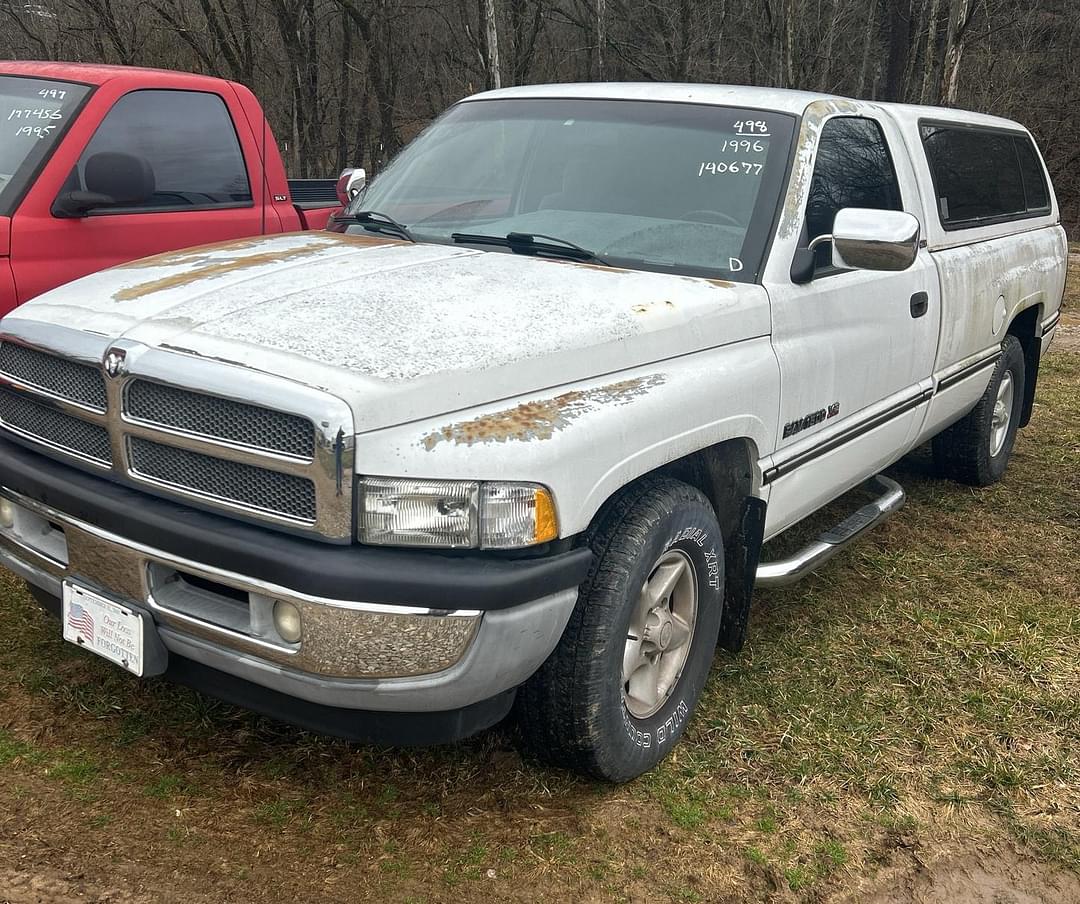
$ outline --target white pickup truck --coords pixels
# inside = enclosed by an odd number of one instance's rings
[[[875,104],[812,94],[726,86],[593,84],[528,87],[484,93],[454,105],[370,183],[346,173],[353,202],[331,231],[247,240],[158,256],[84,278],[21,307],[0,322],[0,562],[28,581],[41,604],[62,618],[64,636],[140,675],[161,674],[312,729],[393,744],[457,740],[501,720],[516,702],[523,738],[535,755],[616,782],[652,768],[676,743],[697,703],[717,645],[740,648],[755,587],[795,581],[903,504],[903,490],[878,472],[929,439],[942,474],[978,486],[998,481],[1032,409],[1040,358],[1055,333],[1068,253],[1047,171],[1028,131],[1011,121],[950,110]],[[758,563],[762,544],[866,480],[880,495],[788,560]]]

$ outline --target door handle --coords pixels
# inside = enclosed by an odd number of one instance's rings
[[[919,318],[927,314],[929,301],[927,292],[919,292],[912,295],[910,299],[910,313],[913,318]]]

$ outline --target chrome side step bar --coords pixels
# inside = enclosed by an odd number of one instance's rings
[[[761,588],[786,586],[797,582],[817,569],[859,537],[890,517],[902,507],[906,498],[903,488],[894,481],[878,474],[867,482],[869,486],[882,492],[879,498],[863,506],[850,516],[787,559],[758,564],[755,586]]]

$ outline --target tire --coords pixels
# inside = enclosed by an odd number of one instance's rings
[[[596,557],[562,638],[550,657],[518,694],[518,717],[526,749],[539,759],[611,782],[625,782],[653,768],[676,744],[698,702],[714,656],[722,614],[724,583],[724,544],[715,514],[703,493],[674,479],[656,478],[639,483],[614,501],[587,536]],[[666,610],[647,601],[646,590],[659,594],[667,584],[673,587]],[[652,679],[659,674],[670,689],[651,698]],[[693,618],[688,618],[691,585],[696,593]],[[624,665],[632,678],[625,682]]]
[[[1013,449],[1023,404],[1025,380],[1025,360],[1022,346],[1016,336],[1008,335],[1003,342],[998,361],[986,391],[972,411],[933,439],[932,446],[935,464],[941,475],[965,484],[986,487],[998,482],[1004,474]]]

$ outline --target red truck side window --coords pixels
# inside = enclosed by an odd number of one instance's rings
[[[111,109],[91,139],[69,181],[69,187],[97,190],[91,183],[119,155],[138,157],[143,173],[149,172],[151,190],[138,200],[124,204],[123,209],[109,208],[108,213],[252,206],[253,200],[245,163],[232,120],[222,99],[215,94],[173,90],[139,90],[123,96]]]

